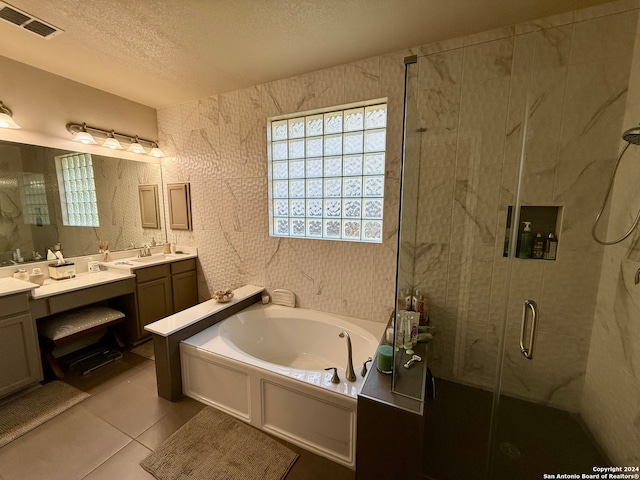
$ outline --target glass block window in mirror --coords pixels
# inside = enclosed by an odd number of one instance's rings
[[[382,239],[387,113],[387,104],[383,101],[374,101],[361,104],[329,108],[325,110],[268,118],[267,135],[269,230],[271,236],[325,239],[381,243]]]
[[[25,213],[24,217],[25,223],[38,226],[51,225],[50,217],[46,191],[46,187],[44,175],[40,173],[22,173],[22,180],[21,197]]]
[[[63,221],[64,225],[76,226],[99,227],[98,211],[92,159],[90,154],[75,153],[73,154],[56,157],[56,166],[62,210]]]

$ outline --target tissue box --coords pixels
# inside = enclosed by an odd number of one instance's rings
[[[73,262],[67,262],[69,263],[57,264],[49,264],[48,266],[49,274],[50,278],[57,280],[70,278],[75,277],[75,268]]]

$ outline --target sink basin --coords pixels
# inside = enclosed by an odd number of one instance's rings
[[[139,257],[131,259],[132,262],[144,263],[148,263],[153,262],[165,260],[166,256],[163,254],[157,254],[153,255],[144,257]]]

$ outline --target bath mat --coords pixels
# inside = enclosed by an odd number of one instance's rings
[[[280,480],[284,478],[299,456],[283,445],[250,426],[211,407],[206,407],[170,437],[153,453],[139,464],[159,480]]]
[[[155,357],[153,345],[153,341],[151,340],[131,349],[131,353],[133,353],[146,358],[153,360],[155,360]]]
[[[54,381],[26,393],[0,406],[0,447],[5,445],[39,426],[75,405],[91,395],[81,391],[63,382]]]

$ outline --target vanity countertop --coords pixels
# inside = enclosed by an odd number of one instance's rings
[[[31,292],[32,298],[37,299],[65,293],[86,288],[109,283],[135,277],[134,274],[123,271],[115,271],[106,270],[98,272],[89,272],[77,274],[74,278],[59,280],[54,280],[47,277],[42,286],[32,285],[37,288]]]
[[[147,257],[130,257],[103,263],[103,264],[108,270],[115,271],[122,271],[132,273],[138,269],[161,264],[174,262],[198,257],[196,253],[169,254],[157,253]]]
[[[34,289],[39,286],[33,283],[11,277],[6,277],[4,278],[0,278],[0,297],[24,292]]]

